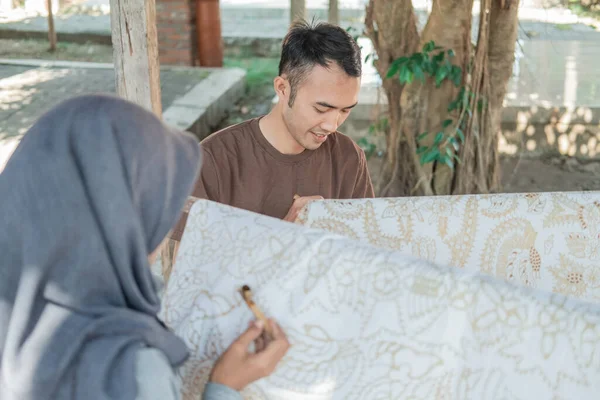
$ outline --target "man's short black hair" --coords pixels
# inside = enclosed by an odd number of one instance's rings
[[[352,77],[361,77],[361,53],[360,48],[352,36],[339,26],[323,22],[310,24],[302,20],[294,23],[290,28],[283,41],[279,70],[279,76],[286,75],[291,87],[289,106],[293,105],[297,90],[302,81],[314,66],[318,65],[328,68],[333,63],[337,64],[346,74]]]

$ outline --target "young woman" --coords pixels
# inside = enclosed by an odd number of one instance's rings
[[[82,96],[64,102],[43,116],[24,137],[0,177],[0,398],[4,400],[55,399],[178,399],[179,395],[175,371],[188,358],[188,351],[182,341],[165,327],[156,317],[160,304],[147,257],[156,250],[176,221],[196,179],[200,166],[200,151],[196,141],[186,134],[169,130],[152,114],[129,102],[111,96]],[[274,322],[276,337],[256,353],[248,353],[248,345],[261,336],[264,327],[255,323],[230,347],[217,363],[203,399],[239,399],[239,389],[272,372],[289,347],[287,339]]]

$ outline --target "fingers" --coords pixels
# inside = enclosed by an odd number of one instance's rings
[[[294,202],[294,206],[295,204],[303,206],[307,204],[308,202],[316,200],[323,200],[325,199],[321,196],[319,195],[316,195],[312,196],[307,196],[295,198]]]
[[[253,366],[253,370],[258,374],[257,379],[259,378],[268,376],[272,374],[281,360],[285,355],[289,349],[290,345],[284,333],[275,323],[271,321],[271,325],[273,329],[274,339],[266,343],[266,347],[261,351],[250,356],[250,360]]]
[[[301,197],[295,194],[293,203],[290,209],[287,214],[284,218],[284,220],[290,222],[294,222],[298,216],[300,212],[310,201],[319,200],[323,200],[324,198],[318,195],[308,196]]]
[[[305,196],[307,197],[302,197],[295,200],[292,207],[296,209],[296,212],[298,212],[311,201],[318,200],[323,200],[323,196]]]
[[[269,319],[269,323],[273,334],[269,341],[265,341],[265,352],[270,352],[271,356],[276,356],[279,352],[283,351],[280,357],[277,358],[277,362],[285,353],[289,348],[289,343],[287,338],[283,331],[275,321]]]
[[[279,336],[278,338],[273,340],[267,344],[263,351],[257,353],[251,356],[252,358],[252,362],[257,366],[259,373],[263,376],[268,376],[273,372],[278,364],[288,351],[290,346],[286,336]]]
[[[254,322],[245,332],[241,334],[235,342],[236,343],[246,348],[254,341],[260,337],[263,332],[265,327],[263,322],[259,320]]]
[[[266,346],[267,340],[265,332],[255,340],[255,352],[260,352],[264,350]]]
[[[279,325],[272,320],[269,319],[269,327],[271,330],[271,334],[269,334],[267,329],[263,330],[259,337],[254,340],[255,348],[255,352],[260,352],[264,350],[271,341],[279,339],[283,339],[287,340],[286,336],[283,332]],[[251,328],[257,321],[249,321],[248,328]]]
[[[269,319],[269,323],[273,334],[273,338],[274,340],[285,339],[287,342],[287,338],[285,334],[278,324],[274,321]]]
[[[267,338],[268,334],[267,336],[266,330],[263,330],[263,331],[259,337],[254,341],[254,352],[258,352],[263,350],[265,347],[268,339]],[[248,323],[248,327],[247,329],[251,328],[256,322],[257,321],[251,320]]]

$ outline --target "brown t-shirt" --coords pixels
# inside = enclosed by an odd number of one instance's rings
[[[217,132],[206,138],[201,144],[203,156],[201,173],[192,195],[198,198],[203,198],[277,218],[284,218],[292,205],[294,195],[305,196],[320,195],[327,199],[372,198],[374,194],[364,151],[348,137],[338,132],[329,135],[328,139],[315,151],[306,150],[296,155],[285,155],[276,150],[265,138],[259,128],[259,118],[255,118]],[[188,214],[184,214],[171,235],[171,239],[180,241]]]

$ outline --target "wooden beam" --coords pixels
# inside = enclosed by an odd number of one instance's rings
[[[328,21],[329,22],[336,25],[339,25],[339,7],[338,0],[329,0]]]
[[[113,53],[113,59],[115,67],[117,94],[120,96],[152,111],[160,118],[162,114],[159,64],[156,22],[155,0],[110,0]]]
[[[306,4],[305,0],[290,0],[290,21],[292,24],[295,20],[300,19],[305,19],[306,17]]]
[[[46,0],[46,5],[48,13],[48,34],[50,45],[50,51],[53,52],[56,50],[57,42],[57,37],[55,29],[54,22],[52,6],[52,0]]]

